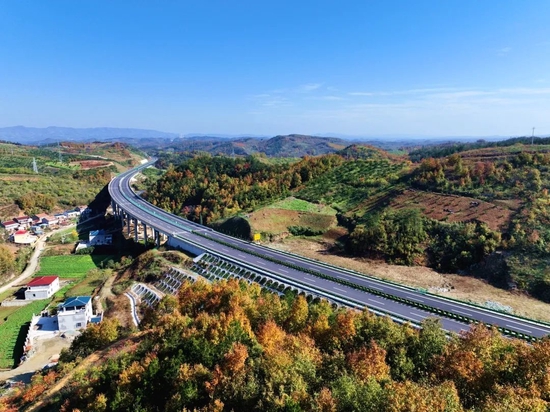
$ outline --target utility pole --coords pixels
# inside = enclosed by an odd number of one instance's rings
[[[33,171],[34,173],[38,173],[37,162],[36,164],[36,160],[33,156],[33,161],[32,163],[33,167]]]
[[[535,127],[533,127],[532,130],[532,141],[531,143],[533,146],[534,142],[534,137]]]
[[[62,163],[62,156],[60,143],[58,140],[58,159],[59,163]]]

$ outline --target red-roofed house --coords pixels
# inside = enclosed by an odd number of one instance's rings
[[[44,276],[35,278],[25,286],[28,288],[25,291],[25,299],[28,300],[46,299],[50,297],[57,291],[60,289],[59,278],[58,276]]]
[[[28,231],[24,230],[17,230],[13,235],[13,237],[14,243],[19,244],[26,244],[30,245],[34,243],[37,239],[37,237],[30,234]]]
[[[18,228],[19,227],[19,223],[13,220],[8,221],[2,222],[2,226],[7,230],[14,230]]]

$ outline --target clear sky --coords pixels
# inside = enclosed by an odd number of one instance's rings
[[[335,133],[363,136],[407,135],[438,136],[527,135],[536,126],[536,134],[550,134],[550,0],[402,0],[315,1],[293,0],[211,1],[33,0],[0,0],[0,126],[136,127],[183,133],[209,133],[270,135],[292,133]]]

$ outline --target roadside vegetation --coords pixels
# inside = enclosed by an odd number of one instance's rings
[[[177,298],[167,297],[145,317],[140,332],[123,338],[115,320],[88,328],[61,357],[57,370],[37,375],[29,386],[0,401],[6,407],[23,409],[38,401],[46,409],[173,411],[196,410],[377,411],[489,412],[520,411],[545,411],[548,405],[547,369],[550,363],[548,338],[530,345],[501,335],[480,325],[461,335],[448,340],[436,321],[426,320],[421,331],[366,312],[333,308],[325,301],[307,302],[303,296],[279,296],[261,291],[259,286],[233,280],[228,282],[184,284]],[[84,359],[85,369],[75,365]]]

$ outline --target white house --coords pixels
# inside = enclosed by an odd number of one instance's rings
[[[13,239],[14,243],[18,244],[22,244],[31,245],[37,240],[37,236],[31,235],[28,231],[24,230],[17,230],[13,235]]]
[[[80,211],[74,210],[67,210],[69,211],[65,211],[64,214],[67,218],[74,218],[80,216]]]
[[[25,291],[25,300],[31,300],[46,299],[52,296],[56,292],[60,289],[59,276],[42,276],[34,279],[26,285],[27,289]]]
[[[78,296],[69,298],[61,305],[59,307],[57,315],[58,326],[60,331],[68,331],[77,330],[85,328],[92,319],[93,318],[92,301],[90,296]]]
[[[20,216],[13,219],[16,221],[21,225],[27,225],[32,224],[32,218],[29,216]]]
[[[6,221],[2,222],[2,226],[7,230],[14,230],[18,229],[19,225],[19,223],[13,220],[9,220],[11,221]]]
[[[101,230],[90,231],[89,234],[89,238],[88,242],[89,246],[102,245],[108,245],[112,244],[112,235],[110,234],[106,234],[104,230],[100,229]]]

